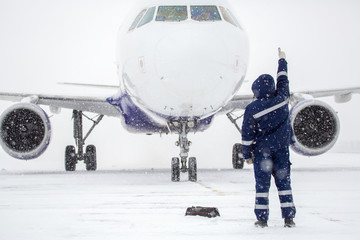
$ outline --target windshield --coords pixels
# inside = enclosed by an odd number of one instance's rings
[[[221,7],[219,7],[222,13],[224,20],[228,22],[237,27],[241,28],[240,24],[239,23],[235,17],[231,12],[230,10],[226,9],[225,8],[220,6]]]
[[[191,18],[196,21],[221,21],[221,18],[218,10],[216,6],[191,6]]]
[[[187,6],[159,6],[158,13],[157,11],[156,21],[163,21],[174,22],[183,21],[187,19],[188,18],[187,11]]]
[[[153,19],[153,18],[155,11],[155,7],[153,7],[149,9],[146,13],[143,18],[138,25],[138,27],[140,27],[152,21]]]
[[[135,29],[135,27],[136,27],[138,23],[141,19],[145,13],[146,11],[146,9],[143,9],[137,16],[133,22],[129,29],[129,31]]]
[[[243,29],[241,25],[238,21],[234,14],[228,9],[227,9],[232,18],[236,24],[240,29]]]

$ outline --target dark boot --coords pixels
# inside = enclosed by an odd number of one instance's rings
[[[268,227],[267,222],[268,221],[263,221],[259,220],[261,221],[257,221],[254,223],[255,227],[259,227],[263,228]]]
[[[292,228],[296,226],[294,221],[292,220],[294,219],[287,218],[289,219],[285,219],[284,222],[284,227],[287,228]]]

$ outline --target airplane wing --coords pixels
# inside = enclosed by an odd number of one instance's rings
[[[58,82],[58,84],[63,85],[74,86],[83,87],[87,87],[102,88],[118,90],[121,87],[118,85],[111,85],[95,84],[87,84],[81,83],[65,82]]]
[[[233,111],[245,109],[247,105],[253,101],[254,99],[253,95],[237,95],[233,97],[228,104],[221,109],[218,113],[220,113],[225,114]]]
[[[345,88],[339,89],[323,90],[307,91],[293,92],[291,93],[291,97],[297,98],[298,96],[307,95],[311,96],[314,98],[327,97],[334,96],[339,103],[350,101],[352,94],[356,93],[360,94],[360,87],[355,87],[353,88]],[[235,95],[227,105],[223,107],[219,113],[227,113],[238,110],[244,110],[247,105],[253,101],[253,95]]]
[[[17,102],[26,101],[35,103],[41,105],[45,105],[53,107],[71,109],[90,112],[108,116],[118,117],[120,113],[110,104],[106,100],[106,98],[96,97],[84,97],[72,96],[50,95],[44,95],[40,94],[38,95],[34,94],[14,93],[4,93],[0,92],[0,100],[3,100]]]
[[[345,88],[341,89],[325,90],[310,91],[306,91],[298,92],[300,94],[305,94],[313,96],[315,98],[321,97],[338,96],[343,96],[355,93],[360,93],[360,87],[356,87],[354,88]]]

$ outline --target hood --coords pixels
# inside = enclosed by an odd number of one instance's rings
[[[257,99],[268,98],[274,96],[276,91],[275,87],[275,83],[273,78],[271,75],[267,74],[262,74],[264,75],[260,75],[254,82],[252,86],[252,90],[254,94],[254,95]]]

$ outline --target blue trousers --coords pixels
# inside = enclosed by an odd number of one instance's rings
[[[271,176],[273,176],[277,187],[281,206],[282,218],[294,218],[296,213],[296,209],[293,202],[290,175],[290,165],[291,167],[289,152],[289,147],[274,151],[266,150],[259,150],[254,152],[254,169],[256,184],[255,214],[258,220],[267,221],[269,214],[269,192],[271,180]]]

